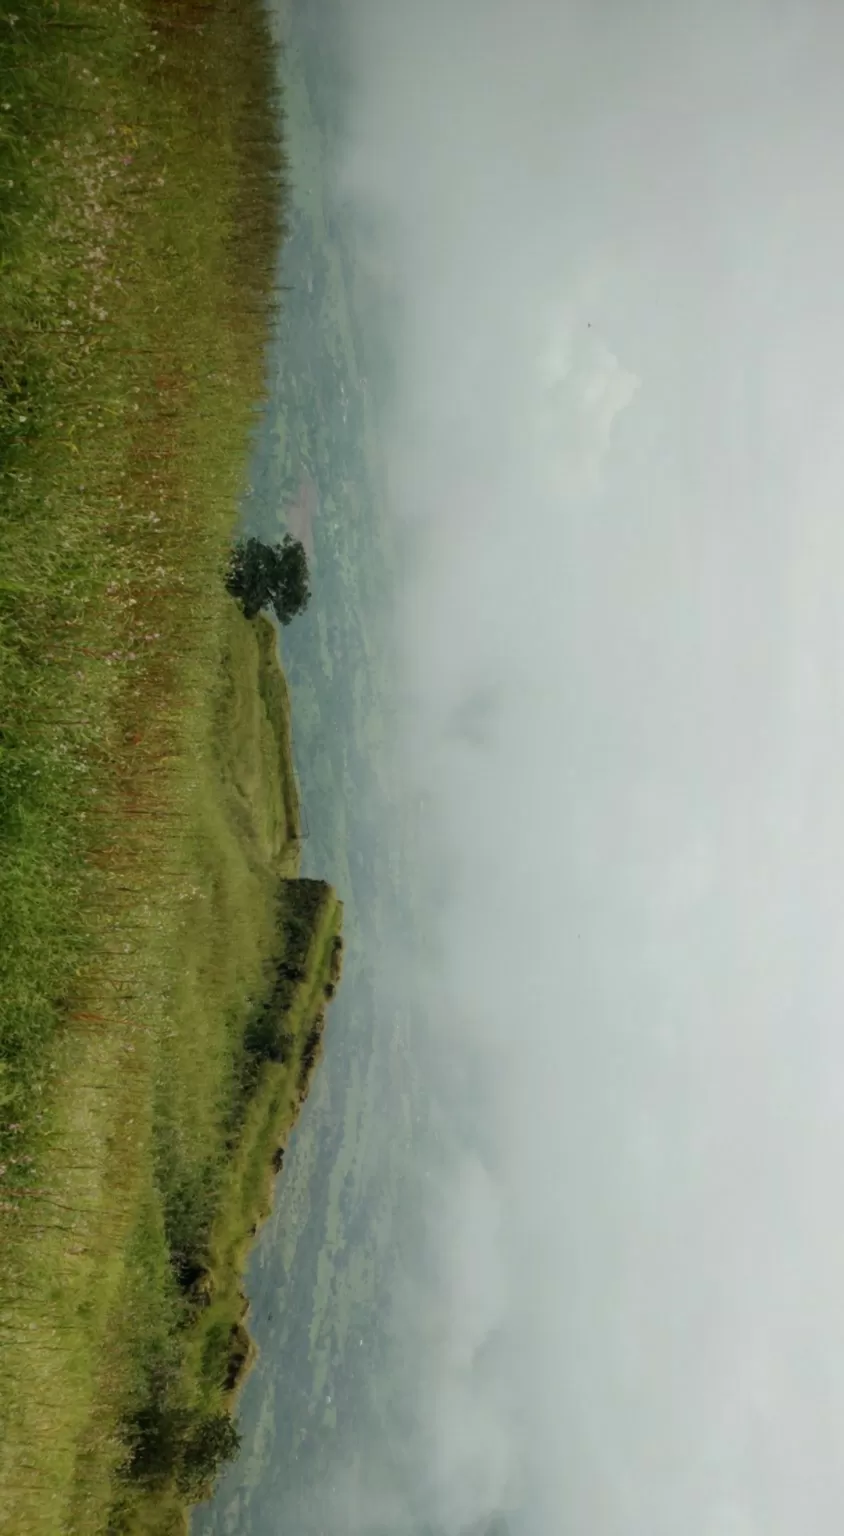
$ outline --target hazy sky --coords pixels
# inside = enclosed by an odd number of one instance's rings
[[[477,1090],[466,1117],[489,1127],[432,1197],[428,1217],[441,1271],[424,1302],[425,1472],[453,1523],[513,1495],[542,1536],[837,1536],[844,1508],[844,697],[844,12],[830,0],[358,0],[350,9],[353,93],[346,190],[381,217],[381,262],[402,295],[398,394],[387,448],[396,514],[420,530],[419,560],[401,606],[408,685],[419,703],[406,742],[411,771],[431,793],[450,893],[443,916],[444,972],[432,989],[431,1054],[467,1058]]]

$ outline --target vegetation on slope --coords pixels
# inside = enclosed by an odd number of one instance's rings
[[[37,1162],[16,1175],[14,1210],[5,1213],[10,1248],[0,1281],[5,1382],[3,1464],[0,1491],[11,1529],[27,1531],[183,1531],[188,1503],[204,1493],[220,1457],[237,1442],[225,1438],[234,1397],[251,1358],[240,1279],[252,1235],[269,1210],[272,1180],[320,1054],[326,1007],[339,978],[341,907],[329,885],[297,878],[300,839],[286,688],[276,659],[274,630],[265,619],[248,624],[229,603],[222,631],[220,674],[205,709],[205,739],[197,739],[196,782],[171,835],[180,852],[180,872],[167,881],[168,910],[130,953],[139,1000],[121,1020],[88,1007],[68,1028],[67,1060],[85,1112],[55,1091],[43,1115]],[[109,1034],[120,1024],[124,1059],[110,1073]],[[100,1074],[98,1082],[81,1082],[79,1069]]]
[[[215,1111],[203,1136],[186,1106],[167,1104],[171,1088],[168,1079],[154,1119],[158,1158],[156,1180],[163,1217],[154,1230],[142,1223],[135,1276],[142,1274],[146,1306],[154,1297],[158,1304],[135,1340],[130,1394],[124,1409],[124,1441],[130,1451],[111,1525],[115,1530],[164,1532],[183,1529],[186,1501],[200,1496],[217,1465],[213,1454],[226,1448],[225,1426],[254,1351],[246,1327],[247,1306],[241,1287],[246,1257],[257,1227],[269,1212],[273,1180],[320,1055],[326,1008],[341,973],[341,907],[332,888],[323,882],[290,877],[299,846],[262,833],[259,826],[298,832],[290,823],[292,767],[285,731],[287,694],[275,658],[273,629],[263,620],[257,625],[258,677],[250,654],[244,668],[243,639],[255,631],[238,621],[237,689],[228,690],[216,745],[220,785],[235,838],[256,879],[265,881],[264,899],[249,912],[252,923],[274,913],[275,921],[260,976],[254,977],[251,1004],[240,1001],[226,1035],[206,1029],[200,1041],[174,1016],[178,1037],[200,1052],[214,1034],[225,1056],[214,1091],[206,1087],[202,1103]],[[233,717],[257,702],[269,756],[256,780],[250,724]],[[232,959],[239,953],[225,920],[208,941]],[[185,1067],[172,1078],[182,1089],[195,1090],[196,1077]],[[280,774],[273,773],[273,759],[279,747]]]
[[[284,957],[286,912],[297,910],[298,811],[287,737],[286,697],[268,625],[246,625],[223,586],[262,372],[285,178],[272,94],[272,57],[258,0],[0,0],[0,1285],[0,1528],[24,1535],[183,1528],[185,1507],[226,1445],[231,1363],[220,1380],[212,1324],[236,1289],[242,1223],[260,1219],[270,1145],[284,1135],[315,1015],[303,1014],[291,1056],[254,1066],[245,1031]],[[169,1468],[144,1462],[144,1431],[158,1421],[176,1452]],[[203,1309],[186,1279],[190,1268],[206,1273]],[[328,891],[315,926],[340,918]]]
[[[220,591],[262,370],[278,231],[276,213],[283,170],[270,99],[271,63],[258,0],[163,1],[145,11],[118,0],[63,0],[49,9],[37,0],[0,0],[0,731],[0,923],[4,936],[0,977],[0,1044],[4,1096],[11,1108],[44,1085],[42,1051],[57,1023],[55,1004],[90,937],[79,910],[92,850],[103,843],[115,796],[123,803],[139,784],[156,786],[191,737],[190,706],[217,657]]]

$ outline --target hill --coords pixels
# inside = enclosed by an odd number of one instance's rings
[[[153,1116],[153,1171],[134,1235],[120,1314],[125,1347],[127,1317],[147,1318],[134,1337],[121,1414],[121,1441],[128,1450],[111,1519],[113,1530],[170,1532],[185,1529],[187,1503],[204,1492],[217,1464],[191,1461],[191,1444],[230,1411],[254,1355],[241,1279],[254,1235],[271,1208],[272,1192],[288,1140],[321,1055],[327,1009],[342,969],[342,905],[326,882],[298,878],[299,822],[290,744],[287,690],[276,658],[274,630],[265,619],[249,625],[233,612],[224,668],[212,718],[206,814],[216,820],[216,835],[204,845],[227,859],[226,875],[204,888],[238,896],[239,922],[235,922],[227,899],[212,904],[203,924],[195,911],[186,923],[181,1008],[172,1010],[175,1048],[170,1069],[160,1078]],[[244,974],[247,931],[258,937]]]
[[[339,973],[341,909],[330,886],[299,880],[300,831],[286,688],[267,623],[245,624],[222,583],[241,494],[271,325],[286,183],[272,53],[261,0],[14,0],[0,0],[0,848],[0,1522],[17,1536],[184,1529],[186,1511],[232,1443],[229,1410],[249,1357],[238,1277],[246,1246],[267,1207],[273,1170],[319,1057],[326,1002]]]
[[[340,977],[342,907],[330,885],[297,877],[300,852],[299,813],[290,745],[287,688],[276,658],[274,630],[264,618],[249,624],[228,604],[217,683],[207,702],[205,739],[198,738],[195,784],[172,835],[174,861],[149,912],[150,929],[111,976],[112,1003],[83,989],[96,986],[93,972],[83,977],[57,1054],[69,1093],[55,1089],[7,1191],[0,1296],[4,1379],[2,1473],[3,1527],[20,1531],[181,1531],[190,1499],[200,1496],[216,1466],[195,1450],[229,1412],[252,1355],[240,1277],[256,1229],[269,1211],[273,1179],[319,1058],[327,1006]]]

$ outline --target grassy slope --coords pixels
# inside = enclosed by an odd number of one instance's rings
[[[173,1278],[179,1262],[226,1250],[236,1189],[229,1162],[265,1150],[246,1112],[242,1030],[280,948],[275,883],[293,869],[297,811],[283,741],[283,686],[269,667],[270,637],[242,625],[220,583],[243,474],[269,313],[280,165],[268,101],[272,69],[258,0],[176,0],[144,7],[119,0],[0,0],[0,1104],[0,1528],[25,1535],[104,1531],[126,1455],[126,1426],[154,1396],[194,1405],[220,1388],[194,1361],[184,1298]],[[123,1489],[126,1519],[144,1519]]]
[[[250,1355],[240,1277],[256,1225],[268,1214],[274,1162],[295,1121],[319,1053],[327,996],[338,980],[339,903],[330,887],[298,880],[299,832],[287,697],[269,623],[246,624],[232,603],[226,608],[219,680],[205,703],[205,736],[197,755],[197,782],[173,838],[182,844],[181,879],[168,883],[169,908],[139,954],[146,975],[144,1023],[125,1019],[123,1068],[128,1093],[118,1094],[116,1077],[85,1085],[90,1135],[77,1110],[77,1135],[70,1139],[64,1096],[56,1094],[45,1117],[42,1179],[50,1178],[48,1206],[24,1233],[18,1212],[9,1232],[15,1249],[3,1273],[4,1438],[0,1487],[4,1527],[23,1532],[85,1531],[116,1530],[161,1532],[185,1529],[185,1500],[174,1479],[179,1466],[168,1458],[123,1473],[137,1423],[146,1416],[166,1425],[168,1415],[204,1416],[229,1409]],[[283,1061],[245,1043],[251,1019],[271,1011],[275,977],[289,955],[291,922],[305,928],[308,944],[300,978],[286,988],[276,1022],[285,1036]],[[100,1015],[89,1014],[88,1046],[73,1076],[107,1068]],[[98,1167],[94,1133],[104,1115],[109,1118],[108,1166]],[[85,1203],[80,1192],[86,1169],[100,1177]]]
[[[123,1483],[113,1521],[118,1530],[163,1532],[184,1529],[185,1501],[175,1479],[169,1416],[183,1411],[195,1418],[230,1409],[252,1355],[240,1279],[256,1227],[269,1213],[274,1169],[307,1092],[324,1026],[327,990],[337,982],[341,908],[330,886],[298,880],[298,816],[289,735],[287,696],[269,623],[247,626],[233,610],[223,678],[213,707],[205,791],[196,796],[198,847],[205,850],[205,876],[183,921],[184,970],[170,1008],[171,1050],[158,1080],[152,1127],[157,1160],[150,1188],[140,1202],[116,1329],[130,1352],[120,1416],[131,1425],[143,1416],[167,1430],[167,1454]],[[301,979],[284,998],[284,1009],[275,1021],[284,1035],[284,1060],[272,1060],[250,1041],[250,1022],[271,1010],[275,978],[291,956],[290,924],[299,919],[308,934]]]
[[[220,584],[258,394],[276,238],[271,211],[280,167],[267,98],[271,69],[258,1],[152,4],[147,11],[119,0],[61,0],[54,10],[36,0],[0,1],[0,844],[0,1079],[10,1118],[43,1082],[41,1047],[50,1041],[68,974],[91,947],[90,925],[79,921],[84,865],[106,836],[115,798],[158,787],[174,760],[190,752],[195,701],[219,647]]]

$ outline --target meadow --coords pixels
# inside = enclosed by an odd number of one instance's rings
[[[301,842],[287,698],[270,625],[243,621],[222,584],[264,375],[286,188],[272,50],[259,0],[56,0],[0,0],[0,1374],[0,1528],[24,1535],[184,1530],[187,1509],[232,1443],[228,1416],[250,1356],[239,1280],[247,1248],[268,1204],[274,1157],[295,1119],[320,1052],[325,1007],[339,976],[341,910],[330,886],[297,879]]]

